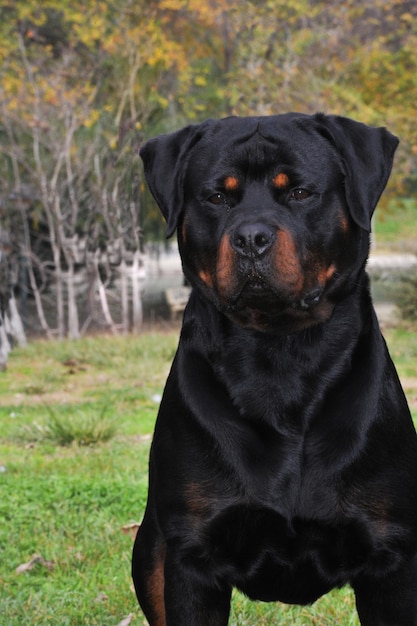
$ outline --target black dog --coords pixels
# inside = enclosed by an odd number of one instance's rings
[[[362,626],[417,626],[417,440],[407,404],[373,311],[366,268],[371,216],[389,176],[398,140],[384,129],[374,129],[343,117],[292,115],[212,120],[149,141],[142,151],[147,182],[168,223],[168,236],[177,230],[185,275],[193,286],[176,355],[160,407],[151,454],[148,505],[134,548],[133,575],[139,601],[151,626],[226,626],[233,586],[254,599],[308,605],[334,587],[352,585]]]

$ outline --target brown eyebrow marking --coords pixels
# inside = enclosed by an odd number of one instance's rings
[[[236,190],[239,185],[239,182],[237,178],[233,176],[227,176],[224,182],[224,185],[225,189],[229,191]]]
[[[279,189],[282,189],[286,187],[289,182],[289,178],[286,173],[280,172],[273,179],[273,185]]]

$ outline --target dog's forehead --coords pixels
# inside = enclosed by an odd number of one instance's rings
[[[312,175],[322,173],[323,163],[328,163],[330,168],[335,165],[335,152],[331,145],[317,130],[317,126],[309,116],[286,114],[277,116],[242,118],[226,118],[215,123],[195,147],[189,165],[191,172],[199,172],[216,171],[220,174],[227,170],[249,174],[286,166],[293,168],[309,169]]]

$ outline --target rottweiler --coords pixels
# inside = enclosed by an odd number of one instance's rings
[[[150,455],[149,490],[146,512],[133,549],[133,578],[139,602],[151,626],[222,626],[228,624],[232,589],[237,588],[251,599],[308,605],[333,588],[352,586],[361,626],[417,626],[417,439],[407,403],[375,315],[366,271],[372,214],[390,175],[398,139],[384,128],[374,128],[341,116],[290,114],[260,117],[234,117],[206,121],[148,141],[141,151],[147,183],[167,222],[167,236],[177,233],[184,273],[192,287],[177,350],[161,402]]]

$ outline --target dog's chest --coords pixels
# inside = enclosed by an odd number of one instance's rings
[[[232,585],[242,590],[252,598],[270,601],[278,600],[290,603],[310,603],[334,586],[344,585],[368,563],[374,558],[384,563],[390,557],[378,546],[365,528],[356,522],[347,520],[330,523],[321,520],[294,518],[290,520],[269,509],[238,505],[225,510],[206,524],[204,530],[204,551],[208,560],[207,566],[212,567],[216,576],[226,575]]]
[[[334,374],[340,367],[335,361],[339,360],[339,355],[323,362],[319,359],[313,362],[308,350],[303,349],[283,338],[284,349],[279,341],[274,349],[264,342],[260,346],[257,342],[245,344],[241,340],[223,348],[211,362],[217,385],[210,390],[212,394],[223,392],[233,403],[237,419],[243,418],[259,423],[268,424],[282,433],[303,435],[308,427],[309,421],[323,410],[327,390]]]

